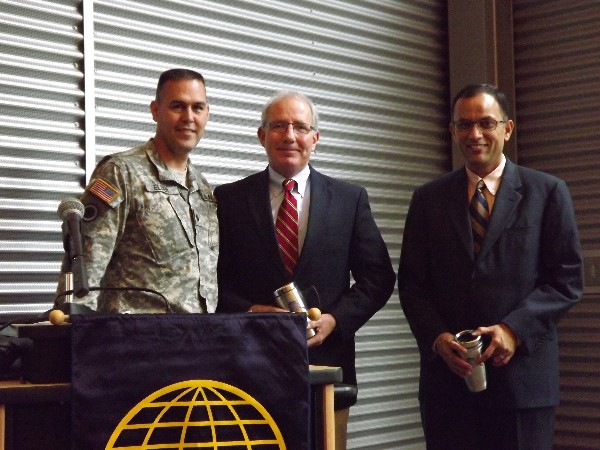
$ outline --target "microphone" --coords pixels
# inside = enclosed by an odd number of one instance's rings
[[[87,295],[89,291],[87,273],[83,256],[83,240],[81,230],[81,222],[85,209],[83,205],[78,199],[73,198],[69,198],[64,200],[59,204],[57,212],[62,221],[63,244],[65,252],[61,269],[65,273],[71,272],[73,275],[73,292],[79,298]]]

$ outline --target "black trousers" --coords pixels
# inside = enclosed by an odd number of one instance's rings
[[[504,410],[489,408],[482,408],[476,404],[450,405],[435,401],[421,401],[421,416],[426,439],[427,450],[551,450],[554,432],[555,412],[555,407]]]

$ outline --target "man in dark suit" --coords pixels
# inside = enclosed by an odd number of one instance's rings
[[[215,189],[220,227],[220,254],[218,266],[219,294],[218,312],[262,312],[283,311],[274,304],[274,291],[293,281],[302,291],[314,286],[319,295],[321,304],[309,303],[306,308],[319,307],[322,313],[321,319],[309,323],[317,333],[308,342],[310,364],[339,366],[343,368],[343,383],[356,385],[354,336],[358,329],[387,302],[394,288],[395,276],[387,249],[371,213],[366,189],[334,179],[317,172],[308,162],[319,138],[317,111],[309,98],[297,92],[282,92],[274,96],[264,107],[257,135],[267,154],[269,164],[266,170],[233,183],[219,186]],[[293,178],[297,186],[292,191],[298,212],[298,256],[295,269],[287,270],[278,245],[275,222],[281,203],[286,201],[282,181]],[[344,404],[336,403],[336,432],[345,445],[345,432],[349,407],[357,401],[354,397]]]
[[[450,130],[466,161],[466,167],[443,176],[415,190],[405,225],[398,279],[401,304],[419,347],[421,358],[420,391],[421,416],[428,449],[459,450],[482,449],[551,449],[556,405],[559,401],[557,322],[582,296],[582,262],[574,212],[569,192],[563,181],[550,175],[515,165],[503,155],[503,148],[514,130],[514,122],[508,118],[509,107],[505,96],[492,85],[470,85],[459,92],[452,103],[453,120]],[[485,340],[484,351],[477,363],[485,362],[488,388],[481,392],[470,392],[462,378],[471,374],[472,366],[462,358],[465,351],[454,339],[455,333],[471,328]],[[469,202],[481,179],[486,185],[481,187],[488,212],[479,210],[479,228],[472,233]],[[473,235],[480,234],[484,230],[483,240],[474,242]]]

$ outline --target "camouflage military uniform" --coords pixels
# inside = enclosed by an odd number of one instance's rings
[[[218,225],[216,213],[216,203],[206,179],[190,164],[188,170],[187,187],[176,181],[176,177],[162,161],[150,140],[145,145],[107,157],[99,163],[81,200],[86,207],[82,228],[85,241],[84,253],[90,287],[136,287],[147,288],[160,292],[167,298],[173,312],[215,312],[217,298],[216,266],[218,255]],[[98,292],[93,291],[83,299],[74,299],[102,312],[165,312],[165,301],[159,296],[147,292],[106,290]]]

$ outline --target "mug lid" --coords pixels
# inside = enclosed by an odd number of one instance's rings
[[[465,347],[472,347],[478,345],[481,341],[481,336],[477,336],[473,335],[474,330],[463,330],[455,335],[455,341],[456,341]]]
[[[296,289],[294,282],[285,285],[279,288],[274,291],[274,297],[277,297],[288,292]]]

